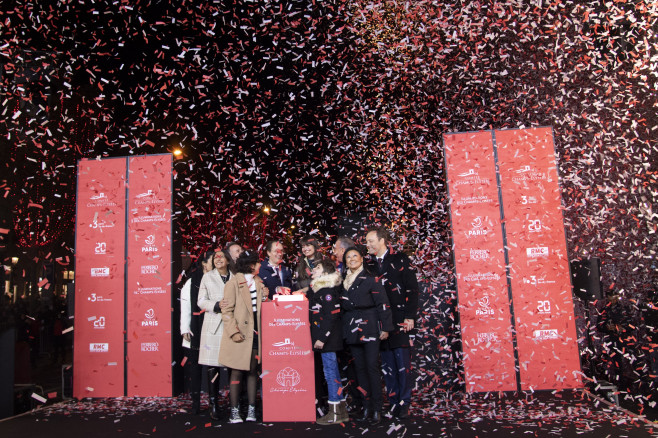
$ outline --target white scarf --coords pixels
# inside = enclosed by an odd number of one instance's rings
[[[346,291],[350,288],[358,275],[359,274],[363,271],[363,265],[361,265],[356,271],[352,271],[348,269],[348,272],[345,279],[343,283],[343,285]]]

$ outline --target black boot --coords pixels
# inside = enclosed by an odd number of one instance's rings
[[[207,370],[208,387],[210,416],[212,420],[220,420],[219,405],[219,385],[220,383],[219,368],[213,367],[209,367]]]
[[[361,422],[369,420],[372,415],[372,410],[368,401],[364,401],[363,406],[363,410],[361,415],[362,416],[358,418],[358,421],[362,421]]]
[[[381,411],[379,410],[374,410],[370,422],[371,425],[375,425],[380,423],[382,418],[381,415]]]

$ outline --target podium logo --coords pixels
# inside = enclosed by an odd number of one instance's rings
[[[153,327],[158,326],[158,322],[155,316],[155,311],[151,308],[146,311],[145,315],[145,319],[140,324],[144,327]]]
[[[478,302],[479,307],[476,311],[476,315],[484,316],[487,315],[494,315],[494,311],[490,306],[489,297],[485,295],[485,296],[479,299]]]
[[[158,342],[142,342],[141,345],[141,351],[144,352],[155,352],[159,351],[159,346]]]
[[[91,195],[90,200],[101,200],[106,199],[105,193],[101,192],[97,195],[92,196]]]
[[[300,383],[301,379],[300,375],[298,371],[290,367],[286,367],[278,372],[277,375],[276,380],[279,385],[286,388],[293,387],[297,386]]]
[[[468,236],[482,236],[487,234],[489,230],[485,229],[485,225],[482,218],[482,217],[477,216],[471,223],[472,229],[468,232]]]
[[[109,277],[110,273],[108,267],[103,267],[101,268],[91,268],[91,276],[94,277]]]
[[[157,252],[158,248],[154,245],[156,240],[154,235],[148,235],[144,242],[146,246],[143,246],[141,250],[143,253],[146,252]]]
[[[559,339],[559,334],[557,329],[549,329],[545,330],[535,330],[533,333],[533,339],[541,341],[542,340],[552,340]]]
[[[109,350],[109,344],[107,343],[91,343],[89,344],[90,348],[90,352],[93,353],[107,353]]]
[[[95,320],[94,319],[93,325],[94,329],[105,329],[105,317],[100,317]]]
[[[285,338],[284,341],[274,343],[271,345],[277,347],[290,346],[294,346],[294,342],[292,342],[289,338]]]

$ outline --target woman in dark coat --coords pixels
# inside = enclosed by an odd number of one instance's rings
[[[381,371],[379,364],[379,354],[380,342],[388,338],[388,333],[393,330],[392,315],[387,295],[383,286],[376,277],[364,270],[363,256],[359,250],[353,247],[346,250],[344,256],[344,263],[348,270],[343,285],[341,300],[344,339],[351,349],[357,374],[358,384],[365,396],[363,416],[360,420],[365,421],[371,419],[372,424],[380,423],[383,398],[381,389],[382,383]]]
[[[342,329],[340,311],[340,298],[342,278],[336,270],[334,262],[330,260],[319,260],[312,271],[312,281],[307,295],[309,302],[309,318],[311,329],[311,337],[314,350],[320,352],[324,377],[327,384],[330,410],[326,415],[318,419],[317,423],[322,425],[337,424],[349,421],[345,400],[342,395],[341,380],[335,352],[343,349]]]

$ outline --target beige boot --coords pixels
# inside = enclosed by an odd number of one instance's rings
[[[323,425],[340,424],[342,421],[338,421],[339,417],[339,404],[337,403],[329,402],[329,406],[330,408],[328,413],[324,416],[316,420],[316,424]]]
[[[341,401],[338,405],[338,418],[337,422],[340,423],[349,422],[349,415],[348,413],[346,401]]]

